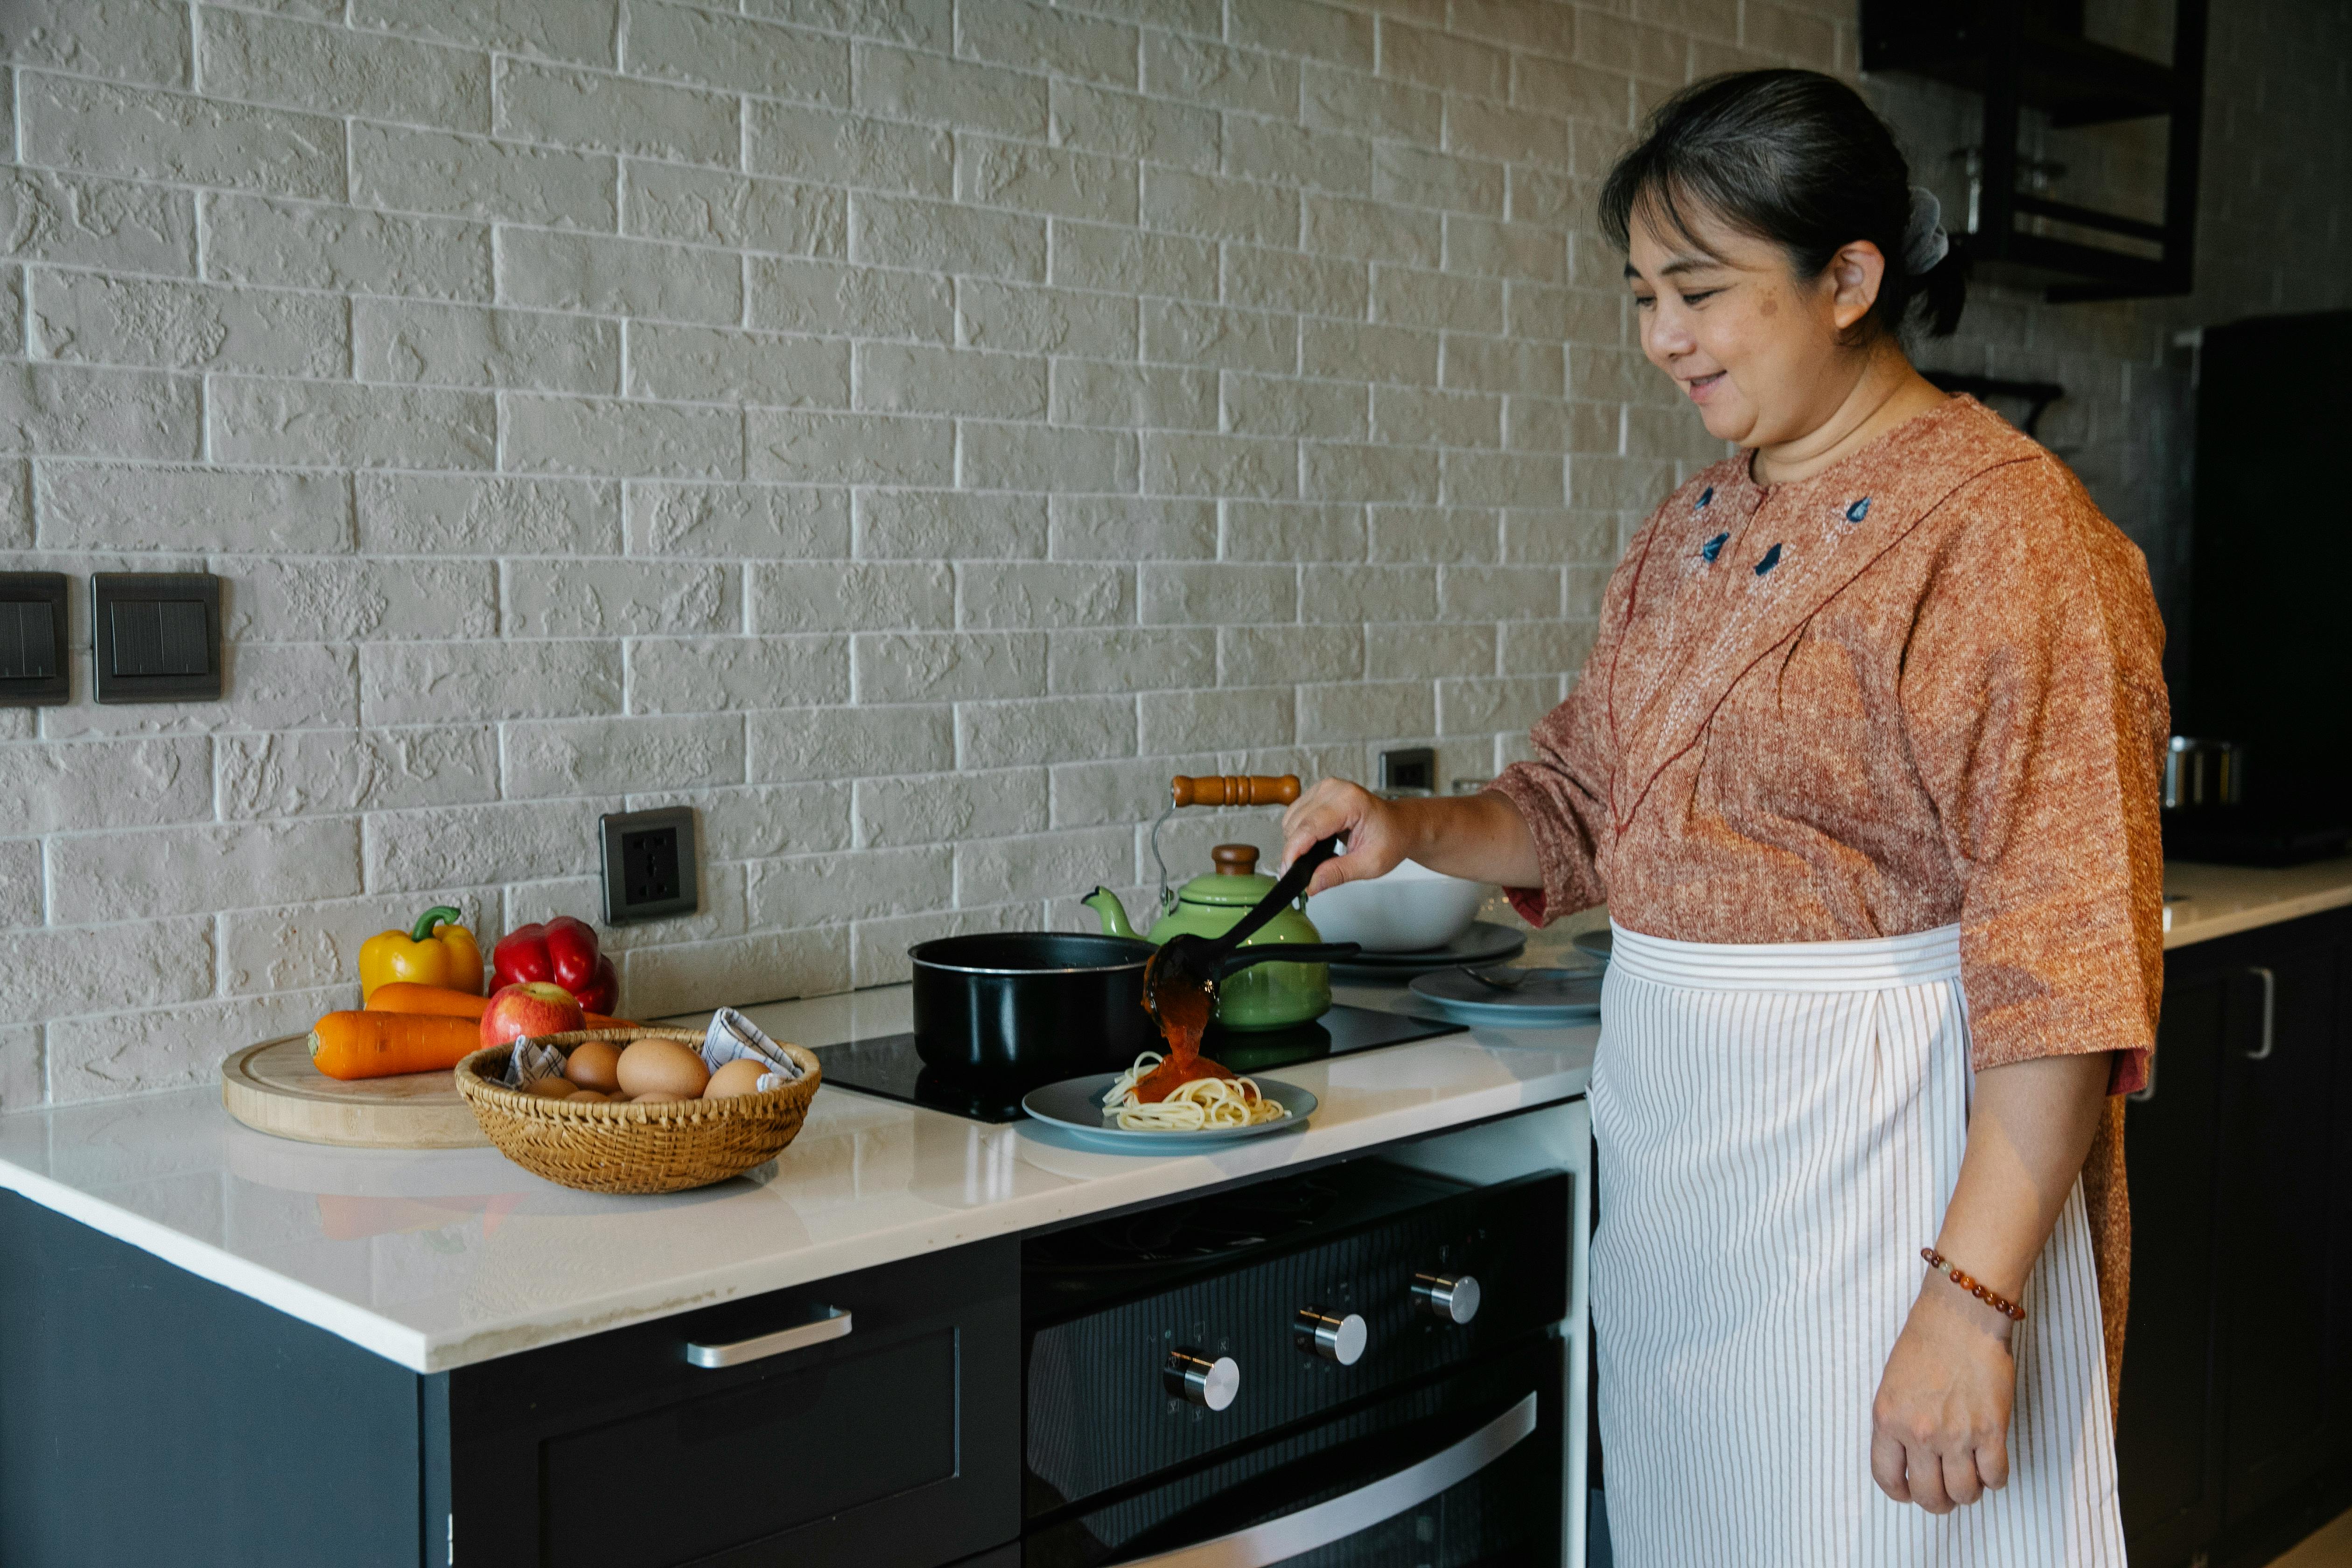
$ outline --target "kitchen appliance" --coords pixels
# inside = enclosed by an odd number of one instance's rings
[[[2314,365],[2338,363],[2352,351],[2352,311],[2260,318],[2202,329],[2198,348],[2195,518],[2186,615],[2176,616],[2168,653],[2175,722],[2185,736],[2221,736],[2242,750],[2237,799],[2183,805],[2163,813],[2167,856],[2226,863],[2286,865],[2343,854],[2352,838],[2352,646],[2345,631],[2347,596],[2328,529],[2339,510],[2340,422],[2331,400],[2277,396]]]
[[[1430,950],[1452,942],[1470,928],[1488,891],[1488,885],[1433,871],[1408,858],[1380,877],[1346,882],[1307,899],[1306,913],[1327,940],[1358,942],[1368,952],[1383,953]]]
[[[1559,1561],[1565,1415],[1560,1338],[1568,1304],[1569,1178],[1553,1171],[1483,1187],[1369,1159],[1033,1237],[1022,1245],[1025,1428],[1023,1568],[1283,1563],[1445,1567]]]
[[[1029,1090],[1073,1073],[1041,1069],[1029,1058],[1009,1074],[966,1079],[926,1062],[914,1033],[904,1031],[816,1047],[828,1088],[853,1089],[984,1122],[1003,1123],[1023,1119],[1019,1100]],[[1315,1021],[1286,1029],[1228,1035],[1213,1023],[1202,1046],[1203,1053],[1240,1073],[1253,1073],[1364,1050],[1465,1032],[1462,1024],[1339,1004]],[[1132,1053],[1106,1068],[1081,1068],[1078,1071],[1123,1069],[1133,1061]],[[1139,974],[1136,1016],[1150,1025],[1140,1006]],[[1155,1031],[1142,1048],[1159,1048]]]

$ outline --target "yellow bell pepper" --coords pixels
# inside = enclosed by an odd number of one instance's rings
[[[437,907],[425,910],[411,931],[385,931],[365,941],[358,957],[363,1004],[382,984],[400,981],[446,987],[478,995],[483,992],[483,965],[478,946],[472,933],[457,922],[461,911],[450,907]]]

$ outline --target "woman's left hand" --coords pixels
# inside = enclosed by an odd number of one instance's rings
[[[2007,1484],[2009,1466],[2007,1436],[2014,1393],[2015,1372],[2007,1317],[1977,1300],[1939,1275],[1929,1276],[1888,1359],[1873,1406],[1872,1470],[1877,1485],[1889,1498],[1942,1515]]]

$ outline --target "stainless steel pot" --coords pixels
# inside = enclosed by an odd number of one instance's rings
[[[2238,742],[2175,735],[2169,739],[2162,781],[2161,804],[2166,810],[2238,804],[2243,794],[2244,750]]]

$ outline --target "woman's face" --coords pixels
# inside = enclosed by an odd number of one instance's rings
[[[1710,216],[1695,215],[1696,245],[1641,206],[1633,214],[1625,273],[1635,296],[1643,351],[1696,405],[1711,436],[1748,447],[1772,447],[1818,431],[1832,416],[1859,376],[1866,352],[1843,336],[1871,308],[1884,272],[1884,258],[1865,240],[1842,249],[1818,279],[1797,278],[1785,250],[1776,243],[1736,231]]]

